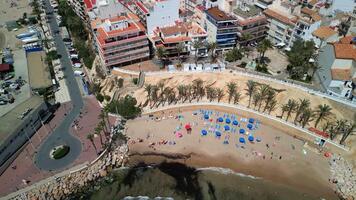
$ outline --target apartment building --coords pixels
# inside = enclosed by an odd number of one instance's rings
[[[146,35],[144,26],[140,23],[140,19],[135,15],[131,13],[126,13],[126,14],[109,18],[103,19],[97,19],[92,21],[91,24],[92,30],[94,34],[95,41],[100,59],[103,65],[109,69],[113,67],[118,67],[149,59],[150,53],[148,39]]]
[[[234,16],[237,18],[238,30],[237,36],[238,36],[237,40],[239,44],[244,44],[256,41],[258,41],[265,37],[268,29],[267,28],[267,20],[266,16],[262,13],[262,10],[253,5],[243,4],[239,4],[233,11]]]
[[[147,30],[148,35],[153,34],[154,29],[170,24],[174,24],[174,22],[179,20],[179,16],[180,0],[137,0],[134,4],[134,11],[140,19],[143,24]]]
[[[202,44],[205,44],[207,36],[207,34],[205,30],[197,24],[193,22],[176,22],[175,24],[162,27],[157,27],[154,31],[154,35],[150,38],[155,48],[162,47],[166,50],[166,56],[170,57],[174,57],[178,56],[178,51],[179,45],[182,45],[183,49],[181,49],[180,55],[187,55],[192,54],[192,56],[196,52],[192,44],[196,41],[198,41]],[[207,51],[206,46],[202,45],[197,51],[198,56],[202,56],[202,57],[206,55]]]
[[[293,45],[293,42],[299,39],[306,41],[314,39],[312,33],[316,30],[321,26],[321,16],[315,11],[306,7],[302,8],[301,5],[296,4],[287,0],[276,0],[263,12],[267,17],[269,24],[268,38],[275,44],[281,44],[281,46],[286,46],[288,48]]]
[[[205,23],[204,27],[208,34],[207,41],[210,42],[217,42],[217,51],[224,51],[232,48],[236,46],[237,36],[238,31],[237,18],[224,12],[217,7],[213,7],[205,10]]]
[[[87,0],[67,0],[67,3],[71,6],[73,10],[81,19],[85,21],[86,19],[87,21],[86,17],[85,10],[85,5],[84,1],[89,1]]]
[[[292,14],[294,9],[293,5],[281,2],[280,0],[276,0],[274,3],[269,6],[268,7],[264,12],[267,18],[268,24],[269,22],[268,39],[274,44],[279,44],[282,46],[288,46],[292,38],[292,34],[295,26],[298,20],[298,18]]]

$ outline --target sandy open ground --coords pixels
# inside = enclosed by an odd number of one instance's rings
[[[215,121],[218,116],[224,116],[224,113],[233,113],[240,123],[242,118],[253,116],[239,111],[235,112],[218,108],[208,108],[212,110],[220,110],[219,115],[214,111],[210,117],[212,122],[205,121],[199,111],[197,116],[192,114],[199,109],[195,107],[179,112],[175,110],[155,114],[160,120],[158,121],[145,115],[137,119],[128,121],[126,133],[130,140],[130,158],[136,162],[144,161],[150,163],[155,163],[161,161],[157,156],[169,158],[174,158],[189,165],[193,165],[199,167],[223,167],[232,169],[238,172],[248,174],[288,185],[299,189],[303,192],[328,199],[336,199],[333,189],[333,185],[329,184],[329,170],[328,159],[304,143],[303,139],[294,138],[295,132],[288,127],[284,127],[280,124],[271,125],[262,121],[257,130],[250,131],[255,137],[259,137],[263,141],[253,143],[247,142],[243,144],[239,142],[239,138],[244,137],[247,141],[247,136],[238,133],[239,127],[235,133],[221,131],[222,135],[219,140],[214,133],[209,132],[207,136],[201,136],[201,129],[209,130],[210,124],[216,125]],[[192,131],[189,135],[184,127],[188,123],[192,125]],[[175,135],[178,126],[182,126],[182,130],[177,130],[184,135],[180,138]],[[247,130],[246,123],[242,122],[240,127]],[[183,115],[183,120],[176,119],[177,115]],[[225,123],[219,123],[223,130]],[[230,144],[222,144],[226,139]],[[160,144],[163,140],[167,144]],[[230,124],[230,128],[234,126]]]

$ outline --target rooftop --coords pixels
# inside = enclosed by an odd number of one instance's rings
[[[255,6],[251,5],[247,5],[243,7],[241,6],[239,6],[233,10],[233,13],[240,17],[244,18],[248,18],[253,17],[258,15],[263,11]]]
[[[264,12],[265,15],[269,17],[273,18],[285,24],[294,25],[296,20],[295,16],[294,18],[290,18],[281,14],[280,14],[277,12],[271,9],[266,9]]]
[[[356,61],[356,46],[353,44],[352,44],[334,43],[333,45],[334,47],[335,57],[339,59],[352,59]]]
[[[28,99],[14,108],[4,115],[0,117],[0,144],[10,135],[15,131],[22,122],[24,120],[19,117],[28,109],[34,109],[41,105],[43,103],[43,99],[41,97],[37,96],[33,96]],[[31,111],[24,117],[26,118],[33,111]]]
[[[206,9],[206,13],[217,21],[225,21],[236,20],[235,18],[218,9],[217,7],[213,7],[211,8],[207,10]]]
[[[38,51],[36,52],[31,52],[27,53],[27,61],[30,85],[32,89],[37,89],[50,87],[52,84],[50,72],[48,67],[44,62],[46,58],[45,53],[42,51]]]
[[[336,34],[337,34],[337,32],[328,26],[323,26],[319,28],[312,33],[315,37],[317,37],[321,39],[326,39]]]
[[[174,35],[186,34],[188,31],[188,27],[184,24],[176,24],[176,25],[164,27],[160,28],[162,34],[166,37],[168,37]]]

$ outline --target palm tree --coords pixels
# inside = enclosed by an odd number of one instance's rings
[[[181,63],[181,53],[183,53],[185,49],[185,47],[184,43],[179,43],[177,46],[176,50],[177,50],[178,58],[180,65]]]
[[[344,144],[346,140],[351,134],[356,132],[356,115],[355,113],[354,122],[351,123],[347,126],[342,135],[342,137],[340,141],[340,144]]]
[[[202,97],[204,94],[204,89],[203,85],[204,81],[202,79],[198,78],[198,79],[193,80],[193,86],[192,84],[193,88],[195,97],[197,97],[197,101],[199,101],[200,97]]]
[[[94,142],[94,134],[91,133],[87,135],[87,139],[90,140],[96,152],[97,153],[98,153],[97,148]]]
[[[265,106],[263,112],[264,112],[268,109],[269,105],[271,102],[275,101],[276,95],[276,91],[274,89],[270,88],[267,93],[265,100]]]
[[[236,91],[235,92],[233,98],[233,100],[234,104],[238,104],[239,100],[240,102],[241,97],[241,93]]]
[[[224,96],[224,92],[223,89],[219,88],[216,88],[216,96],[218,100],[219,103]]]
[[[237,85],[236,83],[231,81],[232,82],[227,83],[228,93],[228,101],[230,104],[231,100],[235,94],[236,92]]]
[[[256,107],[261,100],[261,94],[259,92],[255,92],[253,95],[252,99],[253,99],[254,108],[256,108]]]
[[[214,88],[210,86],[207,86],[205,87],[207,99],[211,102],[214,98],[215,94],[215,92]]]
[[[162,68],[165,68],[165,62],[166,52],[165,48],[164,48],[161,46],[156,49],[156,54],[157,58],[161,61],[162,65]]]
[[[294,121],[294,123],[295,125],[297,121],[300,116],[305,109],[309,108],[310,104],[310,101],[307,99],[299,99],[299,103],[296,113]]]
[[[272,99],[268,104],[267,111],[268,109],[268,114],[269,114],[276,109],[277,103],[278,102],[274,99]]]
[[[150,103],[151,101],[151,97],[152,89],[152,85],[150,84],[145,85],[145,88],[144,88],[147,93],[146,97]]]
[[[251,100],[252,96],[255,92],[257,84],[258,83],[252,80],[248,80],[248,82],[246,84],[247,88],[245,89],[246,93],[246,95],[250,96],[249,97],[249,100],[248,107],[250,107]]]
[[[286,120],[287,122],[289,118],[293,112],[295,112],[298,106],[298,102],[297,101],[293,99],[289,99],[287,103],[287,107],[288,107]]]
[[[318,126],[319,122],[326,119],[331,115],[332,115],[332,111],[331,113],[332,108],[328,105],[324,104],[322,105],[318,105],[318,106],[315,112],[316,112],[317,117],[315,123],[314,127],[316,128]]]
[[[267,96],[270,92],[271,89],[269,85],[265,84],[262,84],[261,86],[260,84],[259,91],[258,90],[260,98],[259,100],[259,104],[258,111],[260,111],[260,109],[264,100],[265,100]],[[271,94],[272,96],[272,93]]]
[[[210,42],[212,43],[208,43],[207,46],[208,52],[210,52],[211,57],[211,61],[214,62],[216,58],[216,56],[215,51],[217,47],[217,43],[215,42]]]
[[[190,84],[189,83],[186,87],[186,99],[190,100],[189,101],[190,103],[193,99],[193,86]]]
[[[289,108],[287,104],[283,104],[281,110],[282,108],[281,119],[283,119],[284,113],[288,111]]]
[[[314,115],[315,117],[315,114],[312,109],[308,108],[306,109],[305,109],[301,115],[301,122],[300,122],[302,126],[303,129],[305,126],[309,124],[309,122],[313,121]]]
[[[178,92],[178,98],[176,99],[180,100],[183,100],[183,98],[185,95],[186,88],[185,85],[180,84],[180,86],[179,84],[177,88]]]
[[[151,89],[151,100],[153,101],[153,105],[151,106],[153,106],[157,103],[158,99],[158,93],[159,89],[157,85],[153,85]]]
[[[247,34],[242,34],[241,41],[241,42],[243,45],[244,46],[245,46],[249,43],[247,43],[252,37],[253,36],[249,33],[245,33]]]
[[[272,48],[272,44],[270,40],[266,39],[263,39],[259,44],[257,48],[257,50],[260,54],[260,63],[262,63],[262,59],[264,58],[265,54],[265,53],[268,49]]]
[[[101,145],[103,145],[102,134],[101,136],[102,128],[99,124],[96,128],[95,126],[94,133],[94,135],[98,135],[100,137],[100,141]]]
[[[199,47],[200,49],[203,45],[201,41],[197,40],[195,40],[192,45],[194,49],[195,53],[195,63],[197,63],[198,59],[198,53]]]

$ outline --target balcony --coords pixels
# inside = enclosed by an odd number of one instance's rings
[[[140,46],[147,45],[148,45],[148,41],[146,40],[141,41],[143,42],[131,43],[130,45],[130,43],[126,45],[121,45],[114,48],[112,48],[104,50],[101,49],[102,52],[106,54],[107,53],[111,53],[117,51],[128,49]]]
[[[105,60],[113,59],[121,57],[127,55],[136,54],[141,53],[146,51],[149,52],[149,48],[147,45],[147,47],[134,50],[124,52],[115,54],[113,55],[106,56],[104,55]]]
[[[146,35],[142,35],[140,36],[134,37],[127,39],[125,39],[121,40],[108,43],[106,43],[101,45],[99,44],[101,47],[102,48],[108,47],[117,46],[121,44],[133,42],[139,40],[147,39],[147,36]]]
[[[106,66],[110,66],[119,64],[135,60],[147,57],[149,57],[149,53],[143,53],[145,54],[134,55],[136,56],[131,56],[120,59],[119,59],[112,61],[106,63]]]

